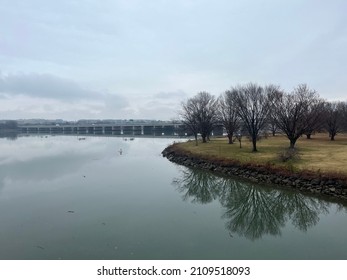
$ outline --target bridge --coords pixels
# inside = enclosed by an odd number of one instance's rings
[[[55,124],[49,125],[45,124],[39,125],[24,125],[18,126],[19,133],[28,134],[67,134],[90,135],[117,135],[138,136],[142,135],[153,136],[191,136],[192,134],[183,123],[158,122],[153,123],[148,123],[104,124]],[[222,126],[217,126],[212,133],[215,136],[223,135],[223,130]]]

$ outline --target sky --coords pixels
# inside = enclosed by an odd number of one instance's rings
[[[177,119],[181,103],[201,91],[207,91],[217,97],[232,86],[252,82],[264,85],[271,83],[278,85],[290,93],[297,84],[305,83],[327,100],[347,100],[347,2],[343,0],[286,0],[282,1],[274,0],[209,0],[147,0],[61,0],[57,1],[41,0],[0,0],[0,119],[40,118],[73,120],[84,119],[149,119],[168,120]]]

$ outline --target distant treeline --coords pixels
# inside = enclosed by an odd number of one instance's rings
[[[0,129],[16,129],[18,128],[18,124],[17,121],[13,120],[7,120],[0,123]]]

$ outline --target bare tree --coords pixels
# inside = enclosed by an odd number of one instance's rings
[[[193,102],[196,104],[197,112],[196,117],[199,128],[199,132],[201,133],[202,141],[204,144],[211,134],[213,129],[217,122],[217,101],[215,97],[207,92],[200,92],[193,98]]]
[[[306,135],[307,139],[311,139],[311,135],[315,132],[322,128],[324,125],[324,110],[325,104],[324,100],[321,99],[315,91],[309,91],[308,96],[310,100],[305,115],[306,128],[304,134]]]
[[[270,114],[267,122],[268,124],[268,128],[271,132],[272,136],[276,136],[276,132],[277,133],[279,129],[277,125],[277,123],[274,117],[273,116],[273,115],[270,110]]]
[[[303,84],[297,86],[291,94],[282,93],[281,95],[278,95],[276,99],[272,100],[272,107],[278,127],[285,133],[290,141],[290,148],[294,149],[297,139],[304,134],[307,129],[307,113],[309,109],[309,106],[314,96],[313,91],[309,89],[307,85]]]
[[[182,103],[182,109],[180,113],[183,122],[194,135],[196,140],[196,144],[198,143],[197,140],[198,133],[200,133],[204,144],[211,134],[213,129],[217,122],[217,102],[214,96],[206,92],[199,92],[197,95],[187,100],[186,102]]]
[[[253,152],[257,152],[257,140],[259,136],[261,130],[265,127],[266,123],[269,113],[269,106],[268,97],[266,93],[270,88],[268,87],[264,88],[253,83],[249,83],[248,85],[235,87],[236,93],[236,102],[238,109],[238,113],[244,124],[247,130],[252,141],[253,148]]]
[[[236,89],[226,90],[219,98],[218,101],[219,106],[218,107],[218,119],[223,125],[227,133],[228,139],[229,144],[233,144],[233,136],[236,131],[240,128],[240,118],[238,114],[236,101],[237,91]]]
[[[195,137],[196,145],[198,145],[198,140],[199,126],[197,120],[197,108],[196,103],[195,103],[193,98],[189,98],[186,102],[182,102],[181,107],[181,111],[179,112],[180,118],[181,118],[183,123],[194,136]]]
[[[341,108],[342,114],[342,119],[343,123],[342,125],[342,129],[345,133],[347,130],[347,102],[342,102]]]
[[[268,97],[270,106],[268,118],[267,122],[267,126],[270,131],[271,131],[272,135],[272,136],[276,136],[277,131],[278,133],[279,128],[277,124],[275,112],[277,110],[273,110],[276,108],[272,108],[274,104],[273,100],[276,100],[281,97],[283,93],[279,86],[270,85],[269,87],[268,85]]]
[[[345,103],[341,102],[327,102],[325,108],[325,119],[326,129],[328,130],[329,136],[332,141],[334,141],[337,134],[343,130],[343,126],[344,122],[343,117],[345,107]]]

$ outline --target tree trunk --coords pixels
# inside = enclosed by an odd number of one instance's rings
[[[228,144],[233,144],[233,141],[232,137],[233,139],[233,134],[228,134],[228,138],[229,140]]]
[[[257,141],[256,137],[252,137],[253,151],[253,152],[257,152],[256,141],[257,143],[256,139]]]
[[[198,138],[196,133],[194,136],[195,138],[196,146],[198,146]]]
[[[311,139],[311,134],[309,134],[311,133],[307,134],[306,133],[307,139]]]
[[[290,149],[294,149],[295,145],[297,139],[290,139]]]
[[[206,135],[201,135],[202,137],[202,142],[204,143],[208,142],[206,140]]]
[[[334,141],[335,139],[335,135],[337,134],[331,134],[331,138],[330,136],[331,141]]]

